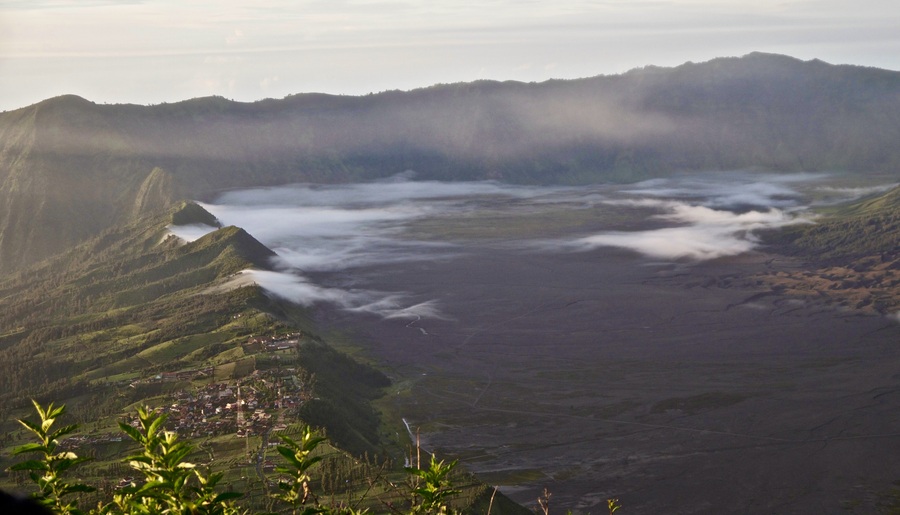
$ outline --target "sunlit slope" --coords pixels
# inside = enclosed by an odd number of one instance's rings
[[[886,261],[897,258],[900,253],[900,186],[883,194],[870,197],[854,203],[833,208],[827,212],[811,226],[795,226],[784,231],[774,241],[791,244],[791,252],[815,258],[819,260],[855,258],[866,256],[878,255]]]
[[[309,422],[327,427],[335,442],[357,452],[372,448],[378,438],[378,418],[368,403],[388,381],[383,375],[334,351],[313,334],[301,308],[276,304],[256,286],[226,287],[242,269],[267,267],[272,252],[239,227],[223,227],[187,244],[166,233],[171,222],[208,224],[215,219],[196,204],[186,203],[161,216],[147,218],[124,227],[112,229],[65,254],[8,278],[0,286],[0,414],[27,404],[32,396],[69,402],[80,416],[88,418],[117,413],[125,406],[160,393],[159,386],[127,386],[163,372],[199,370],[213,366],[219,380],[242,377],[261,367],[260,356],[245,350],[244,345],[251,335],[298,329],[305,335],[297,352],[300,365],[319,377],[319,398],[303,407]]]
[[[792,254],[808,260],[812,265],[807,271],[783,272],[766,276],[765,280],[779,290],[842,305],[849,308],[879,313],[891,316],[900,316],[900,186],[886,193],[833,209],[811,226],[796,226],[769,236],[771,244],[781,252]]]
[[[316,469],[317,478],[353,470],[355,485],[341,480],[335,490],[351,489],[349,496],[370,495],[366,505],[381,506],[379,499],[396,497],[388,487],[381,459],[393,458],[406,435],[383,430],[380,415],[371,404],[390,383],[385,374],[334,349],[317,336],[304,308],[272,299],[257,286],[242,280],[237,273],[249,268],[265,269],[274,253],[239,227],[222,227],[188,244],[169,234],[167,226],[193,224],[217,225],[219,221],[195,203],[182,203],[161,216],[146,217],[125,226],[112,228],[66,253],[0,281],[0,429],[7,437],[0,460],[0,470],[14,463],[10,450],[24,441],[15,418],[30,415],[30,398],[68,406],[67,420],[81,424],[78,452],[94,459],[79,469],[79,477],[92,484],[115,484],[124,477],[122,459],[134,449],[111,436],[116,424],[140,405],[165,408],[222,388],[243,384],[245,396],[251,392],[263,404],[288,388],[291,405],[278,403],[278,410],[246,407],[246,420],[264,411],[273,424],[268,431],[238,438],[235,413],[205,413],[199,400],[189,417],[203,431],[191,437],[199,450],[191,458],[226,474],[226,483],[247,494],[245,500],[253,513],[265,510],[256,457],[264,455],[265,441],[276,442],[279,434],[295,434],[301,422],[323,429],[333,447],[325,451],[326,464]],[[462,471],[455,476],[461,506],[490,501],[492,491]],[[292,342],[287,349],[273,351],[254,338],[277,335]],[[496,513],[521,513],[526,511],[499,494],[493,507]],[[17,492],[22,488],[11,475],[0,486]],[[228,429],[206,432],[221,423]],[[170,414],[168,429],[176,429]]]
[[[644,67],[621,75],[530,83],[481,81],[437,86],[407,92],[391,91],[359,97],[305,94],[247,104],[219,98],[204,98],[154,106],[100,105],[75,96],[59,97],[0,115],[0,273],[7,273],[63,250],[109,227],[164,208],[182,198],[207,198],[223,189],[299,182],[333,182],[374,179],[414,169],[420,178],[449,180],[492,179],[522,183],[568,183],[634,180],[682,171],[707,171],[753,168],[784,171],[812,170],[847,171],[860,174],[896,170],[900,165],[900,73],[761,54],[668,68]]]
[[[46,389],[50,383],[71,384],[92,370],[115,360],[130,356],[155,343],[162,343],[181,326],[185,335],[210,327],[211,318],[233,300],[195,294],[218,277],[224,277],[254,264],[245,258],[249,236],[236,228],[225,228],[187,245],[167,235],[166,222],[181,214],[179,209],[168,219],[154,218],[111,230],[59,257],[20,273],[0,283],[0,322],[4,330],[3,341],[4,364],[16,365],[1,378],[8,400],[22,399]]]

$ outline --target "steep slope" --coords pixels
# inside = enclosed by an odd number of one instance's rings
[[[45,352],[68,336],[115,329],[127,321],[155,320],[147,315],[149,311],[160,314],[172,309],[169,304],[194,304],[192,300],[181,294],[254,264],[240,257],[245,242],[241,229],[227,227],[189,245],[181,245],[173,238],[166,238],[166,218],[157,218],[113,229],[59,257],[10,277],[0,283],[0,303],[3,307],[0,322],[5,334],[1,337],[4,363],[16,365],[15,369],[3,374],[4,402],[11,402],[39,393],[49,383],[66,382],[100,364],[87,362],[74,366],[67,352]],[[93,359],[109,352],[109,339],[102,337],[93,345],[85,345],[84,352]],[[160,325],[154,324],[147,332],[158,331]]]
[[[115,413],[159,388],[148,386],[127,388],[127,383],[140,382],[166,371],[197,370],[215,366],[234,378],[250,374],[269,358],[244,347],[251,335],[300,330],[304,336],[296,348],[295,366],[310,367],[307,375],[316,373],[323,359],[335,364],[327,373],[320,373],[321,402],[339,402],[349,394],[352,398],[335,416],[322,416],[314,403],[306,408],[315,424],[330,428],[337,442],[358,453],[372,448],[377,439],[378,418],[367,402],[388,382],[382,374],[340,355],[313,335],[301,309],[277,304],[256,286],[210,289],[211,285],[226,283],[234,274],[248,268],[266,268],[274,253],[238,227],[225,227],[187,244],[166,232],[171,222],[215,222],[213,216],[195,204],[186,202],[164,215],[145,218],[123,227],[114,228],[58,257],[0,281],[0,415],[27,404],[29,397],[52,398],[58,402],[70,401],[84,419]],[[268,313],[277,313],[281,320],[292,319],[290,328]]]
[[[154,106],[97,105],[75,96],[59,97],[0,116],[0,273],[6,273],[60,251],[114,224],[164,207],[180,198],[204,198],[224,189],[299,181],[332,182],[382,177],[411,169],[421,178],[452,180],[488,178],[514,182],[558,183],[634,180],[684,170],[714,170],[756,167],[777,170],[848,170],[860,173],[894,170],[900,165],[900,77],[899,72],[798,60],[783,56],[755,54],[671,68],[646,67],[621,75],[534,84],[482,81],[357,97],[311,94],[245,104],[214,97]]]
[[[130,215],[130,219],[138,219],[143,216],[155,214],[161,207],[168,206],[175,197],[174,182],[172,175],[159,168],[154,168],[141,185],[136,195],[132,211]]]
[[[278,441],[278,434],[296,436],[301,422],[323,429],[328,437],[323,463],[314,470],[316,492],[339,499],[370,495],[363,506],[380,508],[384,498],[396,502],[397,488],[389,482],[404,477],[389,465],[398,442],[386,441],[378,412],[370,405],[390,382],[384,374],[335,350],[316,335],[304,309],[269,297],[256,285],[226,288],[236,273],[248,268],[266,268],[273,253],[241,228],[223,227],[187,244],[167,232],[169,224],[219,223],[196,203],[182,203],[165,213],[111,229],[57,257],[0,280],[0,430],[3,435],[0,468],[5,470],[16,461],[9,451],[24,440],[13,419],[28,414],[31,398],[67,405],[71,417],[82,426],[80,434],[61,443],[95,460],[78,470],[79,477],[108,495],[126,472],[120,461],[133,451],[114,428],[139,405],[148,405],[169,416],[166,428],[193,440],[198,449],[191,459],[226,475],[222,484],[246,493],[243,506],[255,513],[271,509],[264,493],[264,470],[280,457],[265,444]],[[523,513],[528,511],[499,495],[469,474],[457,471],[452,478],[460,492],[458,506],[493,503],[495,513]],[[22,490],[12,476],[0,478],[0,488]]]
[[[98,112],[93,104],[77,97],[68,96],[46,102],[0,117],[0,234],[0,270],[5,271],[38,261],[97,234],[104,228],[134,220],[135,215],[161,212],[176,199],[173,183],[166,172],[135,160],[114,121]],[[82,141],[85,135],[93,135],[92,141],[102,141],[103,149]]]

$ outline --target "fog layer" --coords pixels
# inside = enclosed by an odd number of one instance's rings
[[[798,223],[814,223],[804,212],[814,192],[818,202],[831,202],[859,195],[860,191],[822,186],[828,177],[822,174],[779,175],[754,173],[723,172],[648,181],[627,186],[597,185],[567,188],[507,185],[495,182],[460,182],[412,181],[409,174],[378,182],[337,185],[302,184],[230,192],[204,206],[224,224],[242,227],[277,253],[272,271],[247,271],[254,281],[273,294],[303,305],[327,303],[349,310],[372,313],[386,317],[440,317],[440,305],[436,299],[416,299],[403,291],[402,283],[392,292],[380,292],[347,286],[361,282],[362,267],[415,262],[421,260],[452,259],[476,247],[513,246],[524,252],[588,252],[600,246],[620,247],[657,260],[698,261],[750,252],[759,246],[756,231]],[[591,209],[600,205],[634,221],[645,230],[612,230],[615,225],[596,214],[591,226],[610,228],[587,234],[573,228],[533,237],[472,240],[443,233],[426,239],[413,237],[412,225],[423,221],[439,229],[445,225],[512,224],[526,216]],[[193,226],[171,228],[174,234],[190,241],[212,228]]]

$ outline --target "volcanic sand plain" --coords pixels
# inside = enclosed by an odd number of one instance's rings
[[[525,252],[495,239],[471,242],[453,258],[377,265],[317,276],[316,281],[374,290],[410,292],[414,301],[436,300],[446,319],[382,319],[344,311],[320,309],[317,316],[325,325],[349,334],[396,382],[382,402],[394,418],[403,417],[420,435],[423,446],[444,458],[461,460],[467,468],[529,508],[545,487],[550,491],[553,512],[603,513],[607,498],[617,497],[628,513],[819,513],[880,511],[892,503],[891,493],[900,471],[900,324],[888,318],[776,293],[754,278],[760,274],[800,270],[805,264],[761,251],[699,263],[656,262],[625,250],[602,248],[586,252]]]

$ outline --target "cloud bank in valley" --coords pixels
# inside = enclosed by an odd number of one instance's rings
[[[799,223],[812,223],[809,218],[799,216],[801,195],[792,185],[817,181],[826,178],[826,174],[796,174],[786,175],[725,172],[716,174],[694,175],[645,181],[621,190],[632,198],[604,200],[604,204],[629,208],[650,208],[662,212],[649,218],[670,223],[675,226],[639,231],[607,231],[567,241],[563,246],[574,250],[590,250],[599,247],[616,247],[628,249],[656,259],[701,261],[750,252],[760,244],[755,231]]]
[[[252,280],[273,294],[305,306],[324,302],[343,309],[393,318],[441,317],[440,304],[436,299],[420,299],[402,291],[385,292],[365,290],[365,273],[373,273],[366,267],[393,266],[419,260],[454,259],[473,246],[514,246],[524,252],[560,252],[587,251],[601,247],[623,247],[657,260],[699,261],[746,253],[760,246],[756,231],[811,221],[804,214],[805,195],[827,177],[821,174],[780,175],[755,173],[721,172],[652,180],[627,186],[597,185],[574,187],[515,186],[492,182],[460,182],[412,181],[409,174],[378,182],[337,185],[303,184],[229,192],[205,207],[224,224],[240,226],[278,253],[272,271],[247,271]],[[541,211],[558,212],[596,207],[608,213],[609,208],[634,211],[625,217],[644,218],[648,229],[628,231],[605,230],[589,234],[558,234],[554,240],[509,240],[455,241],[448,237],[436,242],[413,239],[407,229],[420,219],[440,228],[442,220],[458,222],[462,216],[477,220],[512,220]],[[213,228],[176,227],[171,231],[188,241]],[[607,223],[600,214],[597,223]],[[479,217],[483,211],[492,216]]]
[[[539,199],[562,189],[506,185],[489,181],[465,182],[409,181],[410,173],[387,180],[374,182],[339,185],[316,185],[302,184],[231,192],[204,206],[224,224],[240,226],[275,251],[279,257],[276,266],[311,272],[344,270],[381,263],[392,263],[434,258],[442,253],[452,256],[453,244],[411,240],[401,236],[407,224],[416,219],[456,216],[472,211],[496,198]]]
[[[479,209],[494,199],[518,199],[549,202],[552,196],[566,189],[506,185],[489,181],[448,183],[432,181],[410,181],[411,174],[402,174],[391,179],[369,183],[334,185],[302,184],[228,192],[204,207],[224,224],[240,226],[277,253],[273,271],[248,270],[244,273],[270,293],[301,305],[327,303],[346,310],[374,314],[387,318],[443,318],[436,300],[415,299],[405,292],[379,292],[340,286],[323,286],[310,279],[311,274],[349,271],[365,266],[391,264],[427,259],[450,259],[461,250],[451,242],[417,241],[404,236],[403,232],[408,223],[418,219],[456,216]],[[172,233],[190,242],[215,228],[210,227],[183,226],[171,228]]]
[[[626,232],[616,231],[606,232],[581,238],[569,243],[573,247],[587,250],[602,246],[609,246],[629,249],[653,258],[674,260],[687,259],[699,261],[740,254],[753,250],[758,244],[758,239],[754,236],[753,231],[766,228],[773,228],[806,221],[805,219],[791,216],[778,209],[737,213],[671,201],[644,200],[635,202],[623,201],[610,203],[627,206],[657,207],[668,212],[653,218],[675,222],[685,225],[651,230]]]
[[[189,224],[185,225],[171,225],[167,227],[168,231],[185,242],[192,242],[209,233],[217,229],[216,228],[205,224]]]
[[[410,304],[404,294],[357,290],[349,290],[319,286],[300,275],[284,272],[257,270],[247,270],[242,273],[265,290],[279,297],[304,306],[311,306],[318,303],[328,303],[349,311],[374,314],[388,319],[395,318],[443,318],[434,301],[428,301]]]
[[[796,189],[797,185],[826,179],[829,175],[822,173],[802,173],[782,174],[735,172],[720,172],[713,174],[693,174],[672,178],[654,179],[637,183],[622,191],[640,197],[671,198],[692,201],[708,207],[737,210],[749,208],[767,208],[772,207],[789,208],[798,206],[801,195]]]

